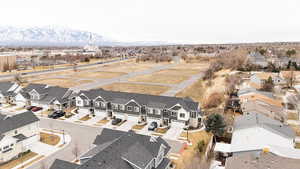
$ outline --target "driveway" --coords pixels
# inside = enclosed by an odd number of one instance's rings
[[[164,140],[165,139],[174,140],[178,140],[178,138],[181,134],[183,130],[184,126],[184,124],[183,123],[173,122],[172,123],[170,129],[167,131],[168,132],[163,135]]]
[[[40,169],[42,164],[46,164],[47,167],[50,167],[52,163],[53,163],[55,159],[59,159],[69,161],[73,161],[75,157],[72,152],[76,144],[80,151],[80,154],[83,154],[92,148],[92,144],[97,135],[101,133],[102,129],[101,127],[97,127],[75,124],[77,123],[72,123],[63,121],[44,118],[41,118],[40,124],[41,128],[50,128],[58,130],[63,130],[71,136],[71,141],[69,145],[68,145],[63,149],[56,152],[52,155],[36,163],[29,167],[31,169]],[[170,153],[179,153],[183,145],[182,143],[174,140],[171,140],[165,139],[169,144],[171,147]]]

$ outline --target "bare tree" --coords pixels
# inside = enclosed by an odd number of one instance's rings
[[[75,156],[75,160],[78,161],[78,158],[80,154],[80,150],[81,151],[77,142],[76,141],[72,150],[73,155]]]
[[[22,74],[15,74],[14,77],[14,81],[20,85],[24,83],[25,82],[21,75]]]
[[[294,71],[292,68],[291,71],[289,71],[286,77],[287,82],[287,86],[290,88],[293,87],[294,84],[296,80],[295,76]]]

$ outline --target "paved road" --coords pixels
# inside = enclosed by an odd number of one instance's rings
[[[69,67],[58,68],[52,69],[36,71],[28,72],[22,75],[25,76],[40,75],[50,73],[62,71],[67,70],[71,70],[74,68],[71,66]],[[77,65],[77,69],[83,69],[89,67],[98,65],[102,65],[112,63],[119,62],[125,60],[131,59],[132,58],[129,58],[125,59],[121,59],[123,60],[117,59],[106,61],[104,61],[93,63],[81,65]],[[0,78],[3,79],[10,79],[15,76],[13,75],[15,74],[10,74],[6,75],[0,75]]]
[[[101,133],[102,129],[101,127],[95,127],[77,124],[78,123],[65,122],[65,121],[42,118],[41,117],[40,125],[42,128],[55,129],[60,130],[64,129],[66,133],[68,133],[71,137],[71,143],[61,150],[48,157],[29,167],[29,169],[41,169],[42,164],[46,165],[46,167],[50,167],[52,163],[53,163],[55,159],[59,159],[69,161],[71,161],[75,159],[75,157],[72,152],[73,149],[75,145],[79,145],[78,146],[80,150],[80,154],[82,154],[86,152],[91,148],[92,148],[92,144],[97,135]],[[166,140],[170,145],[172,147],[170,153],[178,153],[182,147],[182,143],[177,141],[171,140]]]
[[[162,94],[160,95],[165,96],[174,96],[178,93],[191,85],[196,82],[204,76],[203,72],[198,74],[194,75],[190,78],[189,79],[182,82],[175,86],[169,90]]]
[[[126,81],[130,78],[132,78],[138,76],[150,74],[163,70],[168,69],[176,65],[177,64],[167,64],[169,65],[164,65],[156,66],[152,68],[142,71],[128,73],[128,74],[113,78],[109,79],[104,79],[94,80],[96,81],[91,83],[85,84],[71,88],[73,90],[77,91],[82,90],[86,90],[98,88],[102,86],[107,85],[114,83],[117,83],[122,81]]]

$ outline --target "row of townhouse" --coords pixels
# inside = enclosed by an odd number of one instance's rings
[[[19,156],[20,154],[30,150],[32,146],[40,140],[39,125],[39,119],[31,112],[25,112],[13,116],[9,116],[0,114],[0,164],[7,162]]]
[[[0,103],[9,103],[13,102],[12,98],[21,90],[21,88],[17,83],[9,82],[1,82],[0,85]]]
[[[101,89],[96,89],[98,90],[81,91],[76,98],[76,105],[80,111],[81,109],[89,111],[97,116],[116,117],[121,118],[125,120],[130,116],[130,118],[136,118],[137,121],[141,122],[145,122],[149,119],[155,119],[160,120],[161,124],[165,126],[171,125],[171,123],[182,123],[187,127],[191,127],[196,128],[201,126],[202,120],[202,115],[199,103],[195,102],[188,98],[183,98],[151,95],[121,92],[112,91],[108,91]]]
[[[132,93],[109,91],[101,89],[82,91],[76,93],[69,89],[56,86],[50,86],[42,84],[29,84],[28,86],[20,89],[18,91],[10,100],[16,103],[21,103],[25,105],[41,106],[47,109],[62,110],[70,106],[76,106],[79,111],[88,111],[90,114],[98,116],[117,117],[127,120],[129,116],[132,119],[136,119],[137,122],[147,122],[148,119],[152,119],[159,120],[162,126],[168,126],[172,123],[177,123],[184,126],[194,128],[200,127],[202,124],[202,114],[200,104],[188,98],[183,98],[151,95]]]
[[[108,169],[168,169],[172,168],[170,159],[167,157],[169,153],[171,148],[169,144],[164,140],[160,137],[141,135],[130,131],[128,132],[121,131],[108,129],[103,129],[100,135],[99,134],[94,141],[93,148],[81,156],[78,163],[73,163],[61,160],[56,159],[50,168],[51,169]]]

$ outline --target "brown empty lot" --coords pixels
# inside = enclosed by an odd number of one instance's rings
[[[191,69],[186,69],[188,68],[182,69],[176,69],[172,68],[172,69],[163,70],[149,75],[144,75],[136,77],[129,79],[129,81],[142,82],[158,83],[173,84],[177,84],[189,79],[190,77],[191,76],[199,73],[202,71]]]
[[[85,84],[86,83],[90,83],[94,81],[88,80],[83,80],[77,81],[73,79],[61,78],[51,78],[47,79],[37,80],[29,81],[30,83],[34,83],[45,84],[53,86],[58,86],[68,88],[73,87],[79,85]]]
[[[95,72],[83,72],[75,73],[69,76],[69,77],[76,78],[84,78],[101,79],[108,79],[118,77],[126,74],[127,73],[117,72],[107,72],[101,71],[97,71]]]
[[[139,93],[144,94],[159,95],[162,93],[166,92],[169,88],[170,87],[155,85],[143,85],[139,84],[121,83],[115,83],[108,85],[100,87],[106,90],[119,91],[126,92]]]
[[[152,68],[153,67],[165,64],[166,63],[162,63],[156,64],[158,63],[148,62],[136,63],[133,61],[126,61],[128,62],[123,62],[107,65],[103,66],[103,68],[101,68],[101,71],[116,72],[121,72],[128,73],[132,72],[141,71]]]

